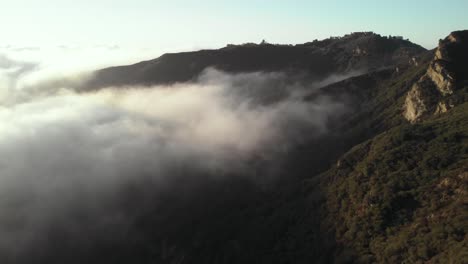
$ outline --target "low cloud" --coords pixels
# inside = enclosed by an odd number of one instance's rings
[[[19,61],[11,59],[9,57],[0,54],[0,103],[7,101],[12,95],[17,94],[18,83],[21,79],[23,77],[33,72],[37,69],[38,65],[35,63]]]
[[[287,154],[289,149],[301,143],[306,133],[309,139],[327,132],[327,120],[344,112],[344,104],[322,96],[306,103],[300,95],[315,88],[292,83],[281,73],[249,73],[232,75],[209,68],[199,78],[198,82],[152,87],[111,87],[91,93],[77,93],[69,89],[49,83],[49,87],[41,86],[40,90],[48,90],[46,94],[37,95],[38,88],[21,89],[22,100],[12,100],[0,107],[0,208],[0,256],[18,256],[26,254],[33,248],[37,249],[42,237],[53,228],[66,230],[70,232],[88,232],[74,216],[78,213],[84,214],[98,230],[100,226],[125,225],[126,218],[108,206],[128,183],[138,181],[151,182],[155,191],[162,188],[173,177],[196,177],[193,175],[210,175],[214,177],[249,176],[252,172],[250,160],[259,160],[273,164],[277,158]],[[16,67],[14,62],[0,61],[0,67],[8,68]],[[9,98],[18,98],[16,89],[9,89]]]

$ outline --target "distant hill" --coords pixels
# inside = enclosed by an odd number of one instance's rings
[[[341,74],[358,70],[367,71],[400,64],[414,63],[426,50],[420,46],[398,37],[387,37],[368,32],[350,34],[343,37],[338,37],[296,45],[277,45],[265,43],[259,44],[229,45],[227,47],[216,50],[205,50],[189,52],[165,54],[156,59],[140,62],[132,65],[113,67],[96,71],[94,77],[82,86],[88,88],[97,88],[109,86],[168,84],[193,80],[207,67],[211,67],[231,73],[262,71],[267,72],[280,71],[307,76],[309,79],[320,80],[331,74]]]

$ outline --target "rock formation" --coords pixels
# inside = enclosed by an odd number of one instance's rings
[[[446,38],[440,41],[434,57],[430,63],[426,72],[412,87],[408,93],[405,100],[403,116],[412,123],[419,121],[422,118],[432,113],[437,114],[446,112],[453,107],[452,103],[443,102],[442,100],[453,95],[455,91],[465,85],[467,77],[467,70],[458,70],[461,69],[466,69],[467,57],[468,31],[453,32]]]
[[[414,84],[408,93],[405,99],[403,116],[412,123],[414,123],[418,121],[422,118],[428,113],[433,111],[437,100],[434,100],[434,98],[439,98],[438,93],[436,87],[428,75],[424,75]]]

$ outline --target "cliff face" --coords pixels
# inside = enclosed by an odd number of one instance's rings
[[[433,59],[430,63],[426,72],[413,86],[406,96],[403,115],[406,119],[412,123],[419,121],[426,116],[433,114],[438,114],[446,112],[453,107],[455,100],[451,96],[465,86],[468,78],[466,69],[467,65],[468,35],[468,31],[458,31],[452,33],[446,38],[440,42]]]
[[[433,72],[431,68],[433,63],[431,61],[431,65],[424,75],[415,83],[407,94],[405,99],[403,116],[412,123],[418,122],[425,117],[429,116],[432,114],[439,114],[447,112],[454,105],[449,96],[453,94],[452,85],[450,82],[449,86],[445,86],[446,81],[442,81],[441,75]],[[439,78],[440,82],[434,81],[434,78]]]
[[[414,84],[406,97],[405,102],[405,111],[403,115],[406,119],[413,122],[417,120],[423,116],[427,111],[427,107],[425,102],[427,97],[423,95],[424,90],[418,81],[418,83]]]
[[[445,68],[444,63],[445,62],[436,60],[437,61],[432,62],[427,71],[427,75],[434,83],[439,91],[442,95],[447,95],[452,94],[455,87],[454,82],[454,78],[451,74],[451,73],[447,71],[446,66]]]

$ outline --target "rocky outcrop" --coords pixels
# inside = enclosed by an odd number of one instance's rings
[[[428,69],[427,73],[437,86],[440,92],[444,95],[452,94],[457,89],[463,86],[463,82],[468,79],[468,31],[457,31],[451,33],[448,37],[440,41],[435,56]]]
[[[420,120],[428,114],[434,110],[434,98],[437,98],[437,90],[434,85],[430,78],[425,74],[419,81],[414,84],[408,93],[405,99],[403,116],[412,123],[414,123]]]
[[[434,83],[442,95],[447,95],[452,94],[455,87],[455,82],[454,78],[450,72],[449,73],[445,67],[444,67],[442,62],[438,60],[431,62],[426,74]]]
[[[444,113],[454,106],[452,103],[447,103],[446,98],[451,96],[459,89],[465,85],[468,78],[468,55],[468,31],[453,32],[446,38],[440,41],[434,57],[430,63],[426,72],[412,87],[408,93],[405,100],[403,115],[407,120],[413,123],[430,114],[439,114]]]
[[[405,100],[405,102],[404,109],[405,109],[403,114],[405,118],[411,122],[415,122],[419,120],[427,111],[427,108],[422,95],[422,90],[420,86],[416,84],[411,88]]]
[[[439,102],[436,107],[434,114],[442,114],[447,112],[455,105],[445,102]]]

